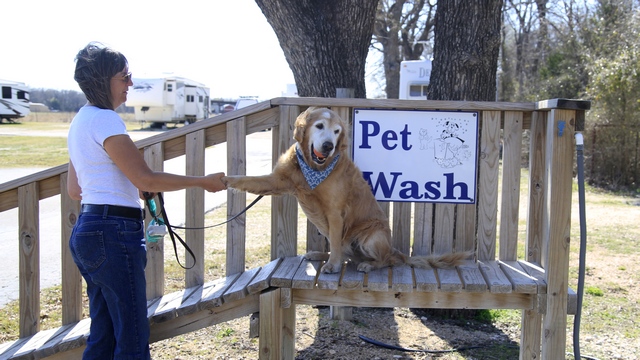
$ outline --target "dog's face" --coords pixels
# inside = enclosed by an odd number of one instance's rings
[[[321,170],[330,163],[334,156],[338,154],[346,148],[345,140],[346,127],[341,118],[334,112],[326,108],[309,108],[296,119],[294,134],[294,138],[299,144],[306,162],[313,168],[317,170]]]

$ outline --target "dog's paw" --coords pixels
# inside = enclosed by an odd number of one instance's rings
[[[341,271],[341,264],[339,263],[336,264],[328,262],[326,264],[322,266],[321,271],[323,273],[336,273]]]
[[[367,262],[362,262],[357,266],[357,270],[361,272],[369,272],[375,269],[373,265],[371,263]]]

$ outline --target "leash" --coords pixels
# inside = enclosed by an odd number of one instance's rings
[[[214,225],[201,227],[183,227],[170,225],[166,212],[162,193],[157,193],[160,204],[160,211],[163,219],[159,219],[157,212],[151,209],[155,209],[151,202],[153,197],[151,193],[145,192],[143,194],[148,208],[149,207],[152,218],[159,224],[164,224],[167,228],[174,247],[174,253],[177,261],[180,266],[185,269],[190,269],[194,267],[196,262],[195,254],[193,252],[183,239],[174,231],[174,229],[193,230],[200,230],[220,226],[234,220],[256,204],[264,195],[260,195],[244,209],[237,214],[223,222]],[[191,256],[193,260],[193,265],[186,267],[182,264],[177,253],[176,237],[185,249]]]

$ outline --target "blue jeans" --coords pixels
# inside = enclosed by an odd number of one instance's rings
[[[149,344],[149,323],[147,317],[146,284],[144,271],[146,264],[146,246],[144,236],[144,225],[142,220],[82,213],[74,227],[69,244],[73,258],[87,284],[91,322],[90,333],[82,359],[150,359]]]

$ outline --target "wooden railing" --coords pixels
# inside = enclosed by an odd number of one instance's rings
[[[568,255],[568,245],[552,237],[566,237],[571,188],[566,189],[566,179],[570,181],[573,137],[574,131],[583,128],[584,111],[589,108],[589,102],[556,100],[533,103],[348,99],[318,98],[277,98],[135,142],[153,170],[163,170],[165,161],[185,155],[187,175],[204,175],[204,163],[212,160],[206,158],[205,149],[226,142],[227,174],[245,174],[247,162],[246,151],[246,135],[271,128],[273,161],[293,143],[293,124],[297,116],[308,106],[330,107],[346,119],[350,119],[354,108],[443,110],[477,111],[492,122],[482,122],[481,136],[497,137],[487,143],[494,147],[503,142],[506,156],[517,156],[518,160],[510,160],[511,164],[519,163],[523,129],[530,132],[532,161],[541,162],[530,166],[539,170],[530,177],[529,216],[527,224],[526,260],[543,265],[561,261]],[[61,231],[59,237],[62,248],[62,325],[80,321],[82,316],[81,277],[69,253],[67,242],[80,210],[80,203],[70,199],[66,191],[67,165],[62,165],[22,178],[0,184],[0,212],[18,208],[19,228],[15,238],[19,243],[19,302],[20,306],[19,337],[31,336],[39,331],[40,303],[40,242],[42,230],[39,224],[39,203],[44,199],[60,194]],[[272,198],[271,227],[271,259],[304,253],[297,248],[297,202],[291,195]],[[475,229],[458,228],[473,234],[473,240],[478,256],[484,259],[513,258],[518,249],[501,245],[497,251],[495,247],[482,247],[486,243],[495,243],[497,238],[517,236],[517,229],[508,228],[505,223],[497,229],[496,208],[469,222]],[[241,273],[245,270],[245,231],[242,219],[227,224],[226,275]],[[165,294],[163,242],[148,245],[147,294],[150,299]],[[187,230],[185,240],[196,255],[196,265],[186,271],[185,288],[203,284],[205,278],[204,257],[204,230]],[[204,190],[189,188],[186,192],[189,206],[185,206],[186,227],[204,227]],[[541,141],[549,131],[547,123],[549,116],[567,121],[565,140],[550,147]],[[391,223],[394,232],[409,234],[412,209],[404,204],[394,205]],[[227,214],[236,214],[246,207],[246,193],[227,192]],[[513,194],[502,194],[502,216],[517,217],[518,211]],[[549,206],[548,190],[555,185],[554,201],[567,202],[555,214],[558,218],[543,218],[549,212],[541,208]],[[311,230],[307,232],[307,249],[321,249],[324,240]],[[561,273],[558,278],[549,278],[547,286],[554,289],[568,286]],[[554,312],[566,318],[566,309],[546,309],[549,321],[553,321]],[[545,171],[551,171],[558,177],[545,180]],[[561,156],[557,161],[544,162],[546,156]],[[480,158],[490,152],[480,145]],[[400,244],[405,252],[410,251],[408,238],[406,244]],[[490,166],[498,166],[498,159],[494,158]],[[549,163],[558,168],[544,170]],[[187,256],[187,266],[194,264]]]

